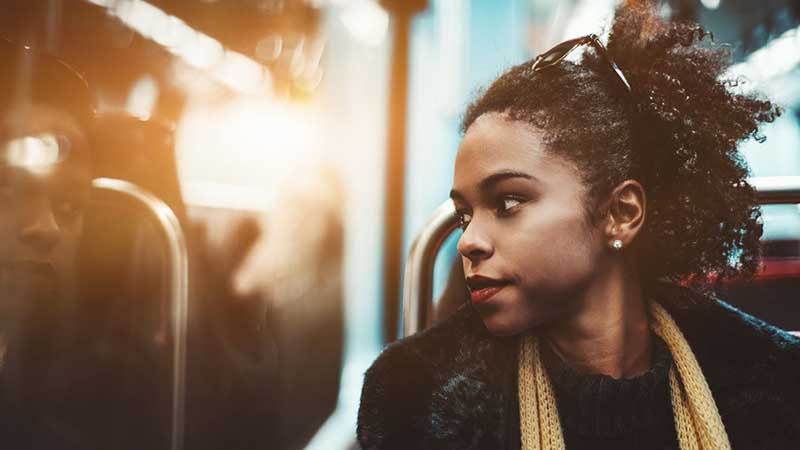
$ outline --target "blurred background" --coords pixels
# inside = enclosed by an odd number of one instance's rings
[[[128,180],[159,196],[176,214],[189,248],[189,336],[187,350],[186,448],[355,449],[355,420],[363,373],[387,342],[398,338],[403,261],[415,235],[448,194],[459,136],[458,122],[468,101],[506,68],[530,58],[565,39],[606,29],[617,0],[2,0],[0,38],[61,58],[84,75],[101,114],[93,131],[93,175]],[[86,342],[103,362],[126,355],[118,376],[95,386],[100,390],[130,392],[127,397],[97,406],[111,418],[101,439],[74,438],[76,448],[126,448],[131,436],[148,437],[138,448],[169,449],[169,332],[164,253],[151,223],[116,204],[88,211],[80,259],[92,314],[75,316],[79,327],[103,324],[103,334]],[[800,0],[673,0],[658,2],[667,18],[697,20],[734,49],[731,74],[752,80],[745,89],[760,89],[785,108],[784,116],[764,129],[766,144],[747,143],[742,149],[755,177],[800,177]],[[764,207],[766,253],[775,263],[762,284],[729,294],[780,326],[800,330],[800,307],[751,304],[768,290],[790,299],[800,298],[800,208],[792,204]],[[445,242],[434,270],[434,298],[442,293],[454,260],[457,233]],[[97,432],[90,425],[62,435]]]

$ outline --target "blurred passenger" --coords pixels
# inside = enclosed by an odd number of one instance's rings
[[[276,371],[275,388],[277,395],[275,402],[277,428],[272,447],[277,450],[298,450],[303,448],[336,407],[341,376],[344,341],[344,308],[342,287],[344,235],[343,220],[343,190],[337,175],[329,167],[305,166],[296,169],[297,176],[277,194],[276,206],[263,223],[265,232],[248,253],[235,272],[231,289],[242,298],[262,298],[266,303],[266,331],[274,339]]]
[[[277,449],[282,448],[278,428],[281,411],[278,402],[277,376],[279,368],[276,356],[274,330],[266,325],[263,299],[233,290],[233,279],[262,233],[259,222],[250,217],[244,217],[236,221],[223,240],[215,245],[210,242],[204,225],[193,226],[191,236],[194,266],[193,273],[194,281],[189,335],[187,445],[187,450],[213,450],[220,448],[243,450],[261,446]]]
[[[110,229],[117,233],[118,245],[130,247],[136,228],[111,206],[89,207],[91,179],[107,160],[98,156],[115,150],[97,137],[89,87],[77,72],[58,59],[3,42],[2,96],[2,123],[0,173],[0,322],[3,361],[0,367],[0,446],[23,449],[120,449],[165,448],[168,441],[169,415],[165,405],[171,383],[166,363],[159,364],[158,357],[169,356],[166,351],[138,344],[132,339],[147,322],[139,314],[148,310],[125,295],[122,270],[109,270],[114,254],[107,236]],[[117,214],[104,228],[97,228],[97,217]],[[90,258],[92,247],[106,253],[103,258]]]
[[[89,199],[90,183],[90,147],[85,134],[93,114],[91,98],[86,83],[78,73],[60,60],[0,41],[0,150],[0,356],[0,445],[6,448],[90,448],[75,424],[65,419],[64,409],[70,407],[63,395],[68,389],[71,364],[66,357],[73,330],[80,326],[74,315],[78,293],[76,257],[84,226],[83,213]]]

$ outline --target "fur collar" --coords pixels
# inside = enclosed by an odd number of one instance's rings
[[[470,306],[463,306],[451,317],[429,329],[390,345],[367,371],[362,394],[357,430],[362,449],[519,449],[519,427],[516,374],[517,338],[499,338],[488,333],[476,311]],[[676,285],[660,283],[647,291],[670,311],[689,342],[702,368],[716,401],[734,449],[747,448],[800,448],[800,389],[796,380],[800,369],[800,340],[718,300]]]

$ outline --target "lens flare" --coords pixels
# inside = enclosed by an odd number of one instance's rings
[[[13,167],[24,168],[38,174],[43,174],[49,171],[52,165],[57,163],[64,158],[66,150],[65,145],[61,145],[59,138],[51,133],[45,133],[35,136],[27,136],[16,138],[8,142],[5,147],[3,153],[7,164]]]

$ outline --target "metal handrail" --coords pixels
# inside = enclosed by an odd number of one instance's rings
[[[455,207],[452,200],[447,200],[436,209],[415,239],[410,248],[405,269],[403,289],[403,336],[407,336],[416,332],[426,325],[432,297],[433,269],[439,249],[448,236],[457,228],[457,221],[455,215]]]
[[[457,220],[455,216],[455,208],[451,200],[447,200],[434,211],[413,242],[409,252],[405,269],[403,297],[403,315],[402,326],[403,336],[408,336],[419,331],[429,324],[428,318],[432,303],[433,269],[438,252],[446,239],[457,227]],[[789,177],[753,177],[748,179],[748,183],[756,189],[759,204],[783,204],[800,203],[800,175]]]
[[[748,180],[749,184],[755,188],[758,196],[760,204],[785,204],[800,203],[800,176],[780,176],[778,177],[753,177]]]
[[[188,318],[188,255],[186,242],[179,222],[173,211],[161,200],[151,193],[127,181],[108,178],[97,178],[92,183],[95,193],[99,194],[100,199],[116,200],[123,199],[148,213],[158,224],[158,229],[167,247],[169,271],[171,310],[171,318],[173,330],[173,382],[171,422],[172,430],[170,445],[171,450],[182,450],[184,437],[185,399],[187,324]]]

